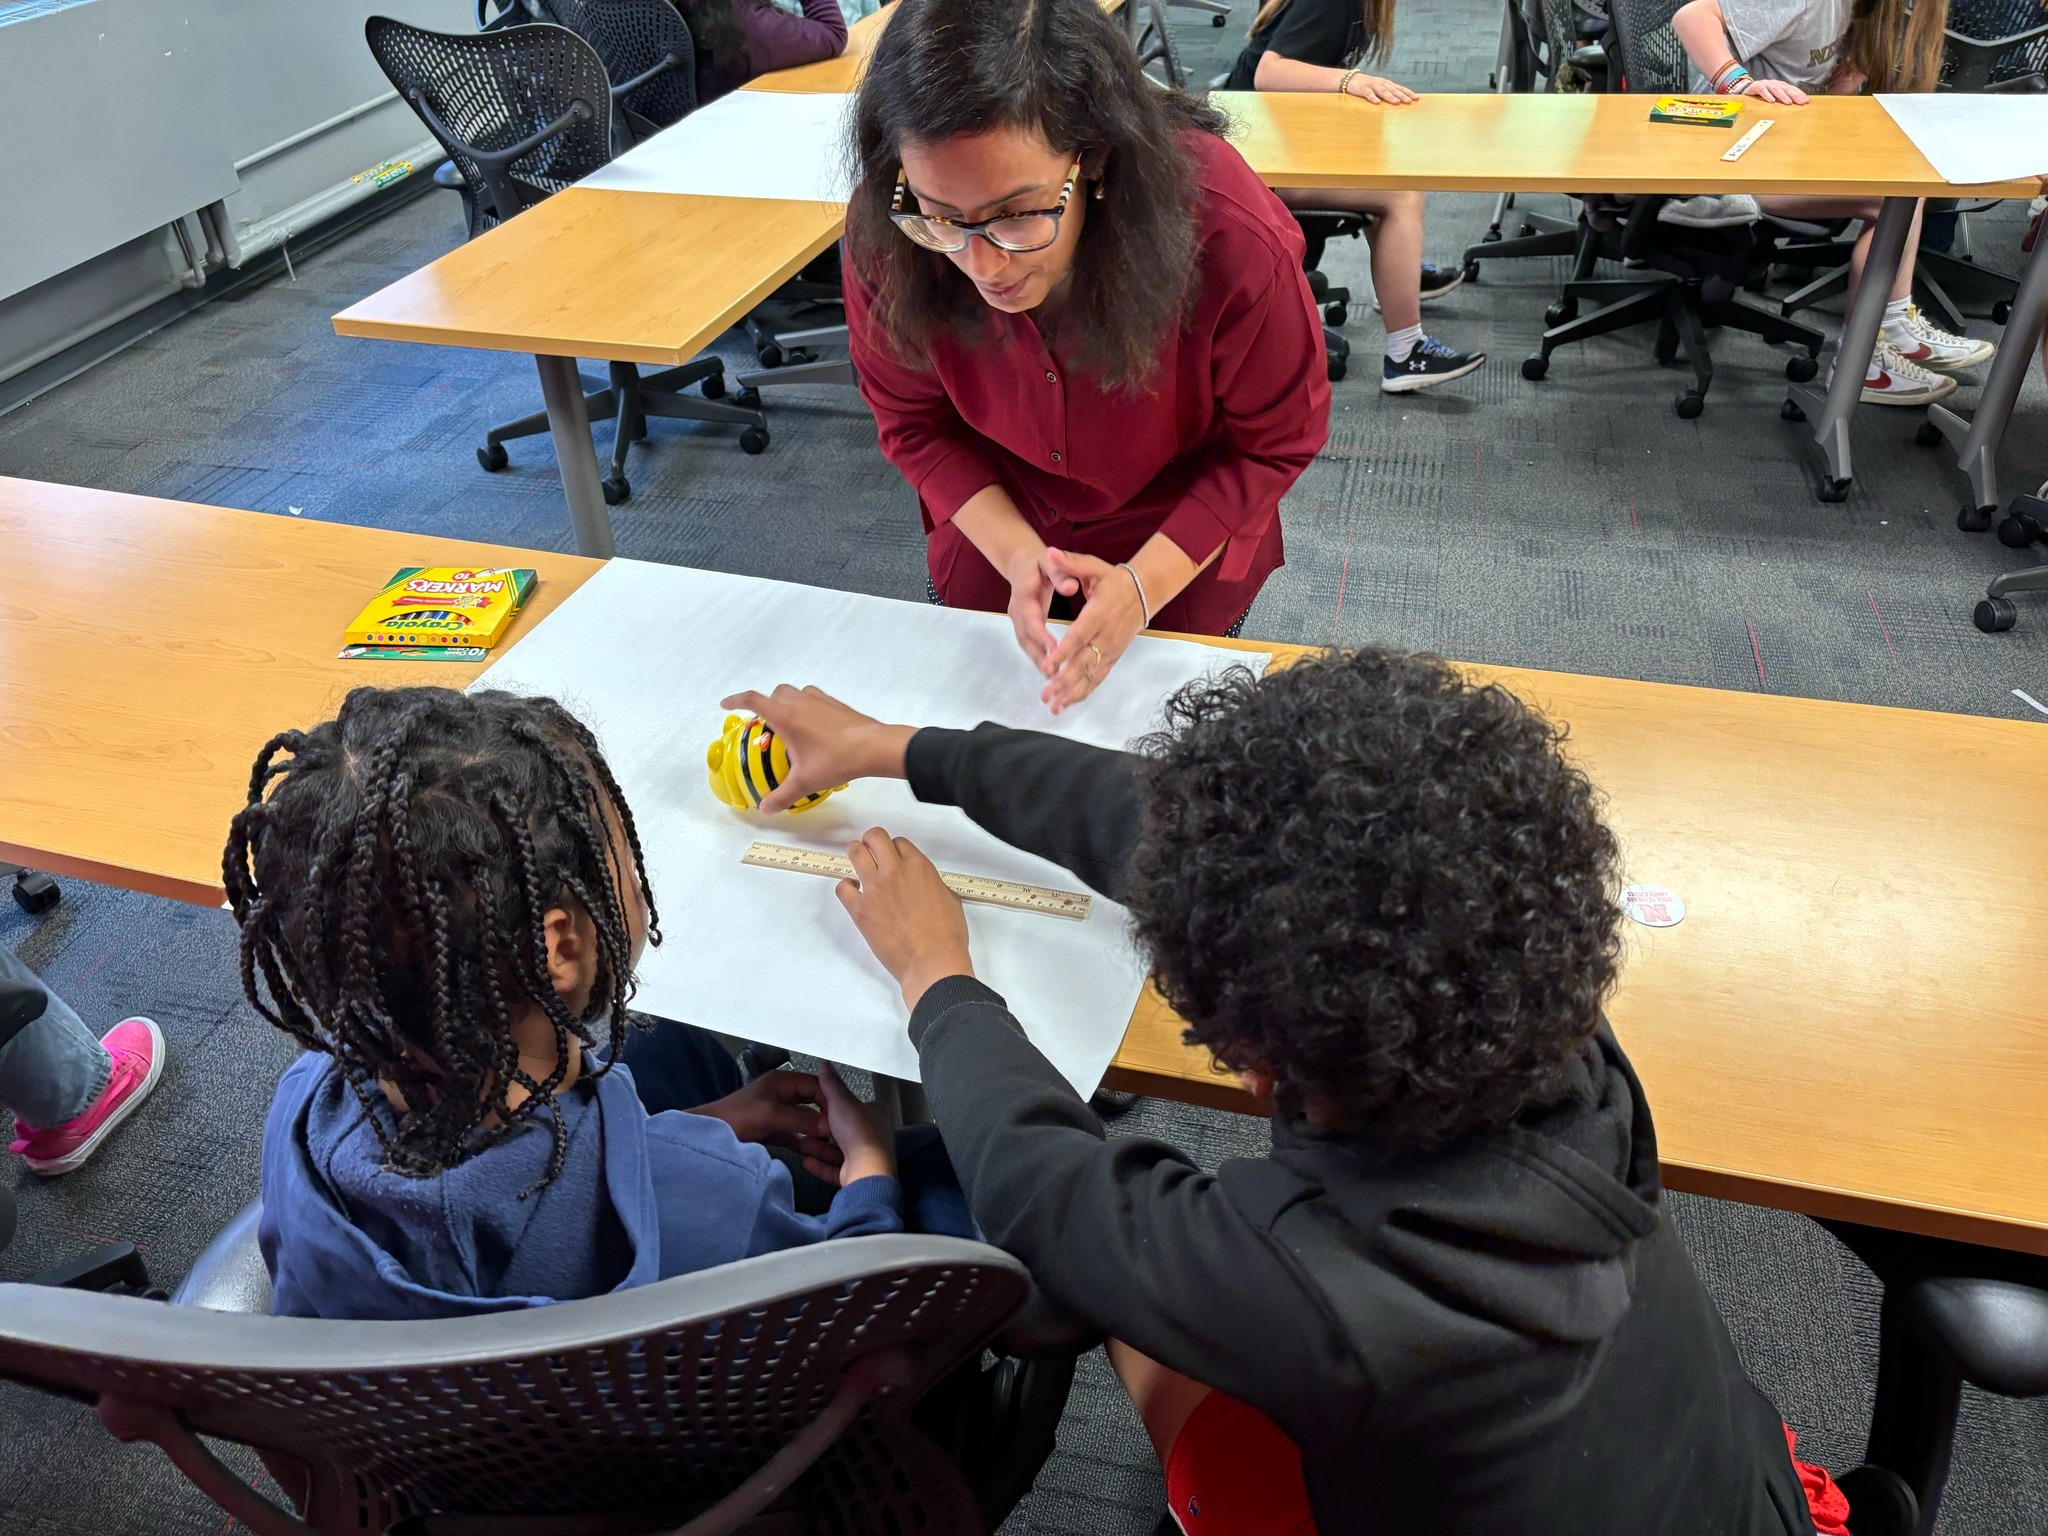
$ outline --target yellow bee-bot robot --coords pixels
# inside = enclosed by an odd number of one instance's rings
[[[787,749],[760,718],[727,715],[720,737],[709,745],[706,756],[710,788],[720,801],[739,810],[752,810],[783,781],[790,771]],[[842,784],[807,794],[787,808],[793,813],[810,809],[846,786]]]

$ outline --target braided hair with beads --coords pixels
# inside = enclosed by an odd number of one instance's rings
[[[331,1055],[364,1108],[393,1170],[421,1178],[441,1172],[544,1116],[555,1142],[544,1184],[559,1171],[567,1137],[552,1097],[600,1023],[609,1028],[609,1061],[620,1057],[634,982],[624,882],[632,880],[645,904],[650,943],[661,937],[633,816],[591,732],[555,700],[491,691],[361,687],[350,692],[333,721],[275,735],[258,754],[223,856],[226,891],[239,927],[243,989],[257,1011],[308,1049]],[[587,1005],[573,1014],[550,979],[544,919],[552,908],[581,909],[596,929],[596,971]],[[522,1068],[512,1027],[537,1004],[554,1027],[556,1063],[540,1080]],[[618,868],[613,827],[631,854],[631,870]]]

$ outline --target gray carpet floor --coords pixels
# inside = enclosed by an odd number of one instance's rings
[[[1717,339],[1719,375],[1705,416],[1682,422],[1668,408],[1679,387],[1638,330],[1561,353],[1540,386],[1517,375],[1563,274],[1552,260],[1497,263],[1426,315],[1432,331],[1492,358],[1472,380],[1421,396],[1382,397],[1363,246],[1342,244],[1324,268],[1354,288],[1352,377],[1336,387],[1330,445],[1286,504],[1289,564],[1265,588],[1246,633],[1283,641],[1389,642],[1494,662],[2034,719],[2014,688],[2048,701],[2048,601],[2025,601],[2019,630],[1987,638],[1967,618],[1991,573],[2040,560],[1952,526],[1964,488],[1949,458],[1913,445],[1914,413],[1864,410],[1857,424],[1858,482],[1844,504],[1815,502],[1805,434],[1779,420],[1782,358],[1743,336]],[[449,248],[461,238],[454,198],[435,193],[297,265],[293,276],[202,310],[0,421],[0,473],[543,548],[569,547],[559,484],[545,438],[512,445],[512,468],[486,477],[471,457],[485,427],[538,409],[537,382],[525,358],[337,339],[329,315]],[[70,881],[61,907],[34,923],[0,902],[0,941],[14,946],[97,1026],[143,1011],[163,1025],[173,1054],[165,1083],[113,1146],[81,1174],[42,1184],[0,1159],[22,1202],[22,1233],[0,1259],[0,1278],[17,1278],[105,1236],[136,1240],[156,1275],[174,1282],[213,1230],[254,1193],[261,1117],[290,1049],[239,1001],[226,915]],[[792,389],[773,393],[774,447],[747,459],[724,430],[660,422],[632,460],[633,499],[612,513],[623,554],[907,598],[923,595],[922,547],[913,498],[875,451],[871,421],[852,392]],[[1800,1433],[1806,1454],[1839,1470],[1858,1460],[1874,1377],[1876,1294],[1870,1275],[1831,1238],[1798,1217],[1674,1195],[1679,1226],[1759,1381]],[[224,1536],[233,1528],[151,1448],[117,1446],[83,1409],[0,1387],[0,1531],[10,1536]],[[1084,1363],[1053,1462],[1007,1532],[1144,1536],[1160,1508],[1159,1480],[1140,1430],[1098,1355]],[[2048,1530],[2048,1408],[1970,1394],[1941,1531],[1957,1536]],[[1426,89],[1485,89],[1498,14],[1481,0],[1435,0],[1403,16],[1393,74]],[[1211,1161],[1262,1150],[1261,1123],[1146,1101],[1117,1130],[1166,1136]],[[2007,494],[2048,476],[2048,398],[2033,377],[2007,437]],[[1490,198],[1449,194],[1431,199],[1429,256],[1448,262],[1486,226]],[[1190,74],[1201,80],[1227,67],[1250,7],[1224,28],[1174,12]],[[1986,264],[2013,267],[2018,220],[2010,205],[1976,220],[1973,236]]]

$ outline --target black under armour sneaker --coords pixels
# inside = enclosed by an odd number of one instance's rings
[[[1417,391],[1465,376],[1480,368],[1487,359],[1482,351],[1468,354],[1458,352],[1436,338],[1425,335],[1411,350],[1404,361],[1386,355],[1383,361],[1382,392],[1391,394]]]
[[[1422,304],[1428,304],[1449,294],[1465,281],[1466,275],[1463,266],[1442,267],[1424,262],[1421,267],[1419,299]],[[1382,308],[1376,294],[1371,302],[1376,313]]]

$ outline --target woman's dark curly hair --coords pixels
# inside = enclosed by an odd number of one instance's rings
[[[1620,955],[1616,841],[1600,817],[1592,784],[1561,755],[1563,732],[1499,685],[1478,686],[1437,658],[1367,648],[1333,652],[1257,677],[1242,668],[1187,686],[1169,702],[1166,729],[1143,744],[1143,825],[1132,860],[1129,905],[1161,991],[1189,1024],[1187,1035],[1232,1068],[1269,1068],[1284,1113],[1319,1100],[1337,1128],[1387,1149],[1423,1149],[1506,1123],[1525,1107],[1557,1095],[1572,1058],[1596,1028]]]
[[[992,333],[992,312],[949,258],[909,242],[888,220],[905,140],[936,142],[1006,127],[1037,131],[1055,150],[1081,159],[1084,177],[1102,192],[1077,187],[1076,198],[1089,198],[1060,332],[1075,338],[1078,362],[1110,385],[1138,389],[1153,375],[1163,340],[1183,321],[1196,292],[1199,187],[1184,133],[1191,128],[1221,134],[1223,116],[1184,94],[1161,89],[1145,78],[1121,25],[1092,0],[899,0],[858,90],[853,136],[862,179],[848,207],[847,246],[857,274],[873,286],[875,326],[895,357],[924,367],[934,338],[947,331],[973,340]]]
[[[308,1049],[332,1056],[364,1107],[395,1171],[432,1176],[546,1113],[556,1141],[546,1178],[558,1172],[565,1134],[551,1097],[595,1023],[608,1020],[612,1061],[620,1057],[634,980],[622,882],[635,880],[647,904],[650,942],[659,943],[658,926],[633,817],[590,731],[553,699],[423,687],[388,689],[353,689],[333,721],[273,737],[255,758],[245,808],[235,816],[223,859],[226,890],[239,927],[242,983],[252,1007]],[[597,967],[588,1006],[573,1016],[549,980],[543,919],[553,907],[583,911],[597,930]],[[539,1082],[522,1070],[510,1027],[536,1003],[555,1026],[556,1064]],[[615,817],[632,854],[631,870],[615,868],[607,818]],[[393,1118],[379,1089],[391,1083],[407,1108]],[[506,1101],[514,1083],[528,1094],[515,1108]]]

